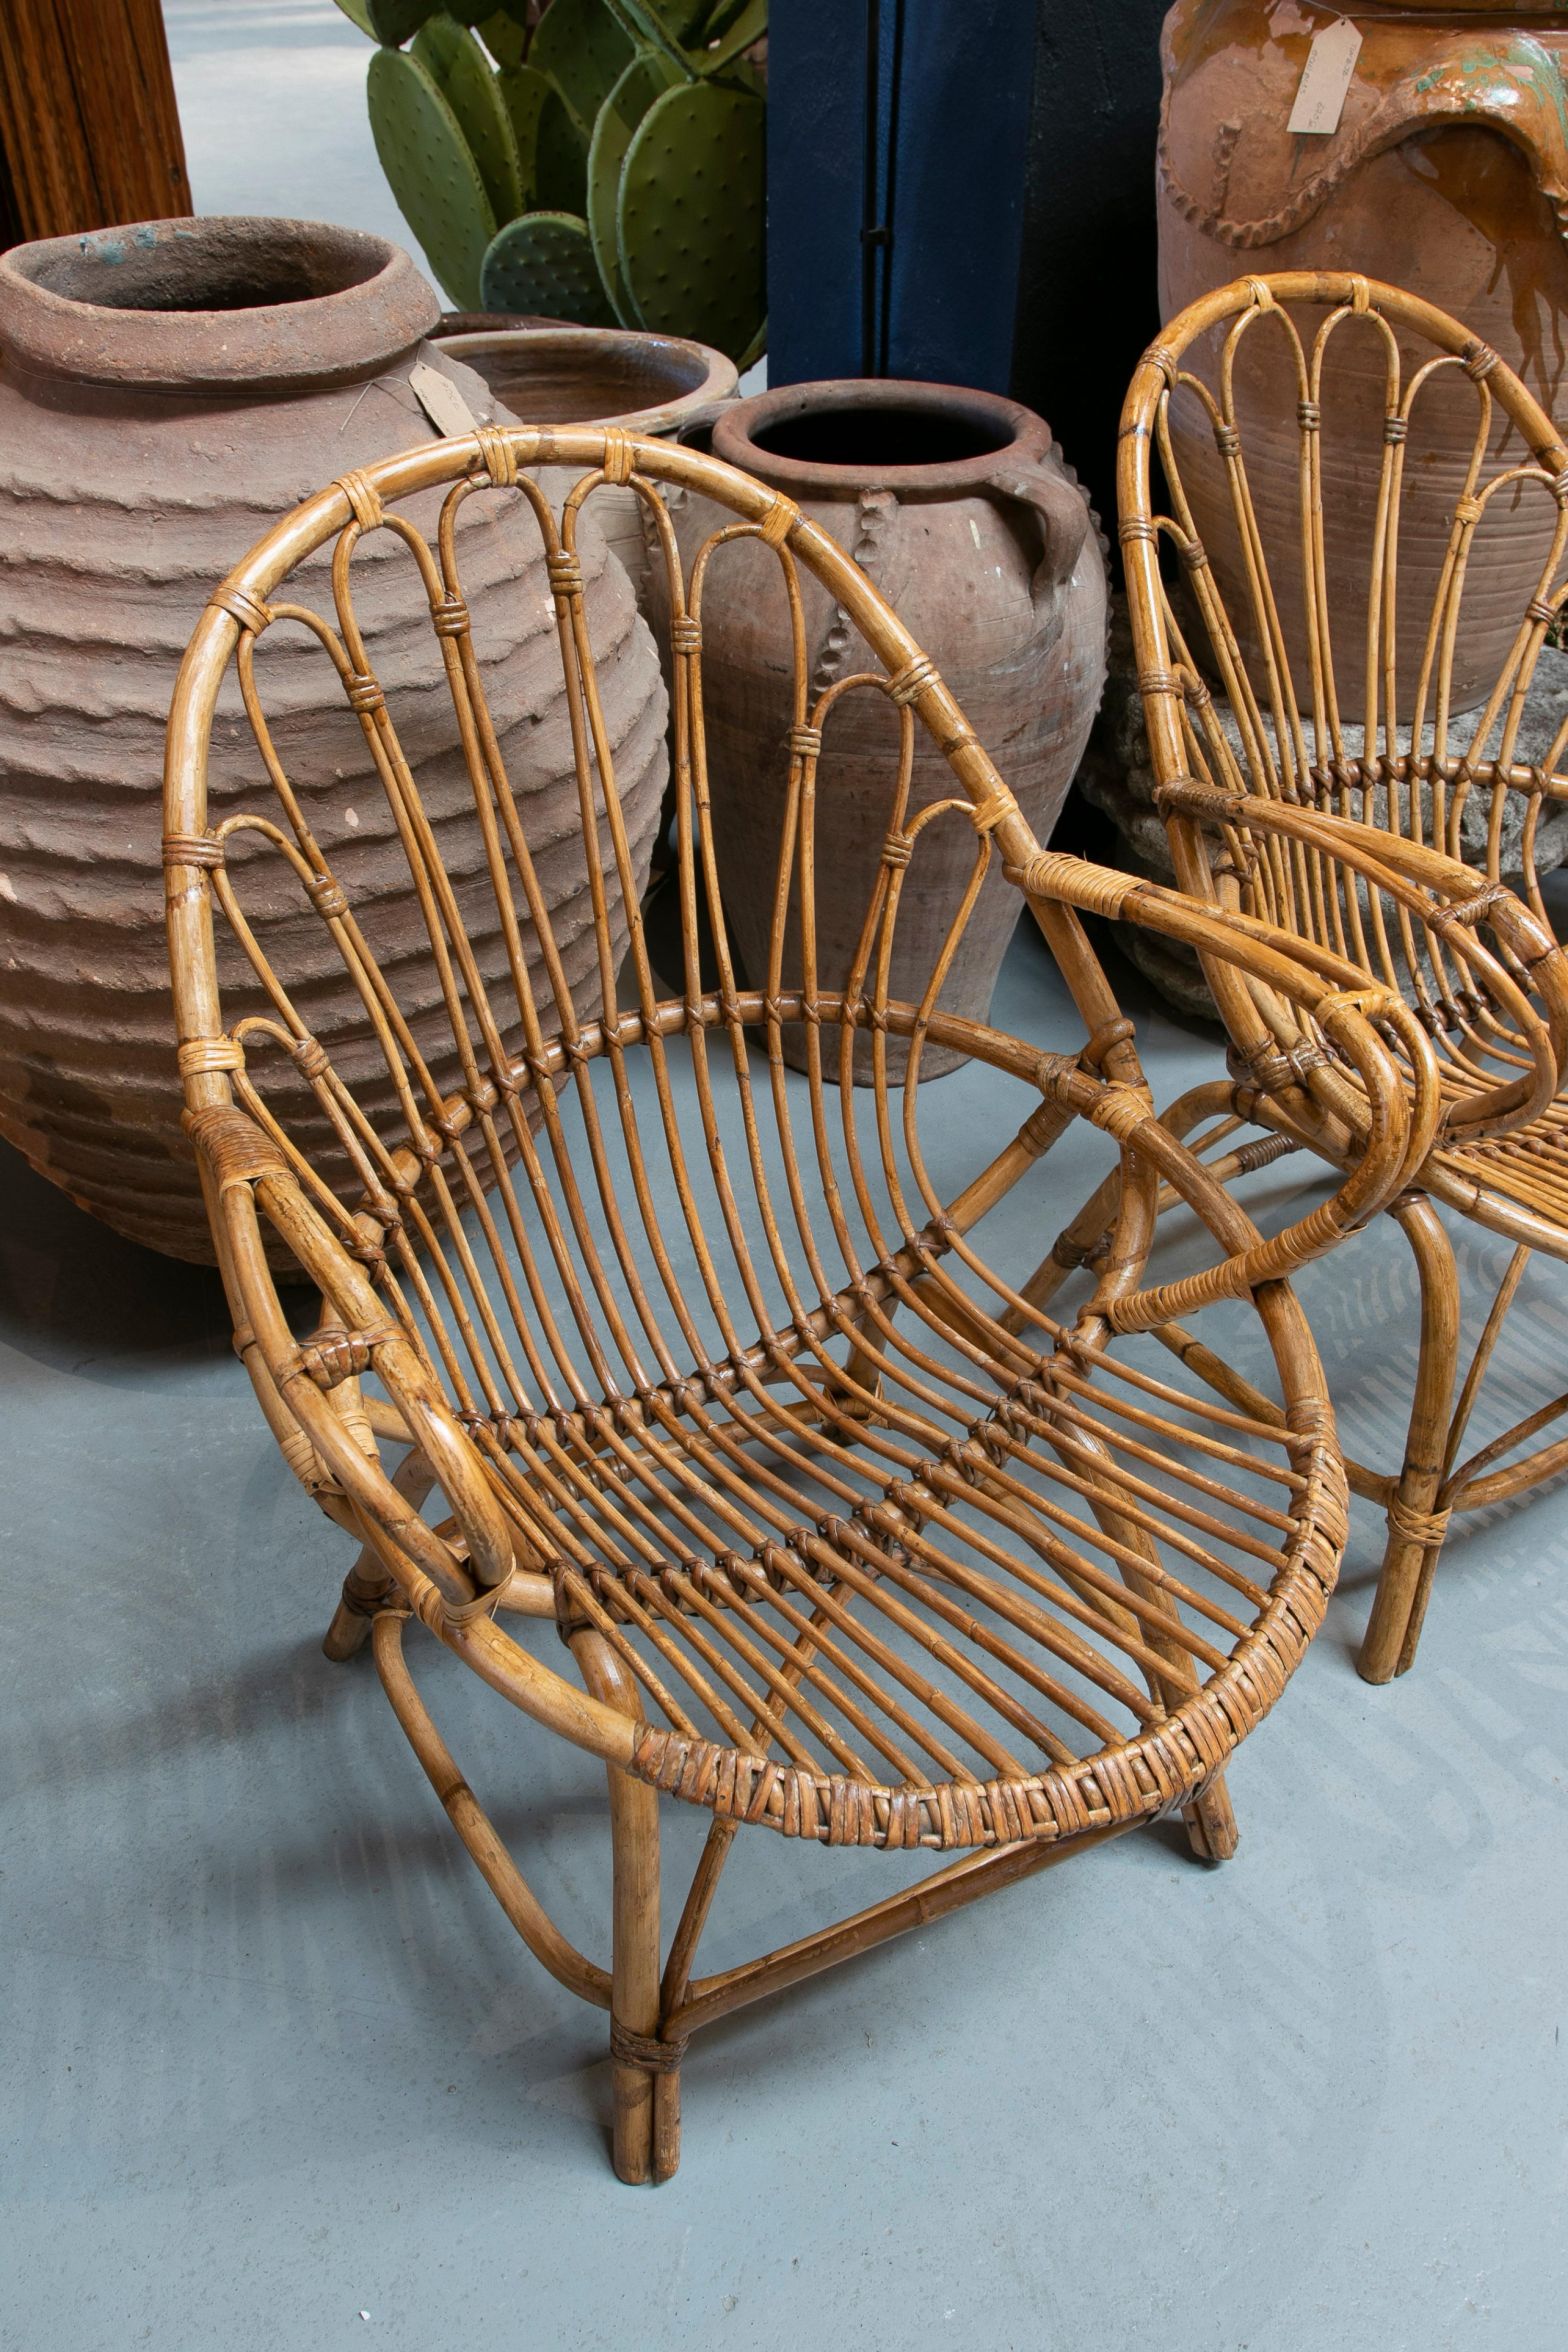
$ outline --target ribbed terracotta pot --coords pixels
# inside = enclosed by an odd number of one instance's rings
[[[786,386],[724,408],[711,425],[712,452],[784,493],[858,560],[934,662],[1043,842],[1048,837],[1080,755],[1105,677],[1107,591],[1103,549],[1084,494],[1037,415],[984,392],[900,382],[849,381]],[[728,544],[711,562],[703,605],[706,740],[721,882],[730,928],[753,986],[763,984],[788,774],[787,736],[792,721],[789,621],[776,558],[756,540]],[[851,693],[832,712],[818,768],[816,910],[820,984],[837,990],[849,976],[890,815],[900,753],[898,717],[880,694]],[[958,815],[929,825],[905,877],[889,982],[895,997],[920,1001],[972,871],[976,836]],[[942,999],[944,1010],[984,1020],[1022,901],[994,869],[974,908]],[[810,697],[851,673],[881,667],[844,613],[803,569]],[[910,813],[955,792],[952,769],[919,726]],[[687,569],[703,539],[725,521],[707,502],[674,491],[668,499]],[[940,1076],[964,1057],[927,1047],[921,1076]],[[791,915],[784,977],[799,971],[798,925]]]
[[[83,1205],[133,1239],[195,1261],[212,1255],[195,1166],[182,1132],[163,927],[160,810],[163,724],[181,653],[210,590],[281,513],[346,470],[434,437],[406,381],[416,357],[454,378],[479,423],[499,413],[478,377],[421,342],[438,309],[406,255],[379,238],[312,223],[211,218],[153,224],[13,248],[0,263],[0,1132]],[[591,982],[594,950],[553,609],[532,518],[516,491],[471,499],[458,527],[460,558],[487,692],[575,979]],[[360,728],[326,659],[302,627],[277,623],[258,641],[256,671],[281,756],[316,831],[446,1087],[458,1077],[405,861]],[[439,653],[415,565],[389,531],[368,536],[353,563],[361,625],[502,1014],[507,965]],[[582,541],[592,630],[637,856],[646,865],[665,779],[665,701],[656,651],[622,572],[591,527]],[[374,1108],[391,1108],[362,1011],[318,921],[274,861],[242,849],[230,866],[263,945],[321,1039]],[[279,815],[230,676],[209,786],[212,823],[245,807]],[[279,1083],[266,1075],[311,1153],[330,1149],[296,1074]],[[322,556],[295,575],[296,597],[331,615],[330,568]],[[226,997],[248,973],[222,928]],[[438,503],[432,493],[405,509],[432,530]]]
[[[436,339],[443,351],[482,376],[492,394],[521,420],[531,424],[611,424],[647,436],[674,435],[713,403],[733,398],[739,379],[733,363],[717,350],[696,341],[637,331],[559,326],[442,331]],[[641,608],[647,611],[648,560],[638,493],[626,487],[605,486],[594,493],[591,509],[615,554],[626,568]]]
[[[1166,320],[1196,297],[1247,273],[1333,268],[1397,283],[1458,316],[1521,374],[1550,413],[1557,413],[1568,338],[1568,12],[1531,7],[1383,8],[1353,18],[1363,38],[1338,129],[1330,136],[1293,137],[1287,126],[1313,34],[1331,21],[1327,12],[1277,0],[1177,0],[1163,32],[1164,92],[1158,173],[1161,309]],[[1337,331],[1324,378],[1321,442],[1332,641],[1342,710],[1360,711],[1364,689],[1364,622],[1384,406],[1382,349],[1374,331],[1350,324]],[[1401,688],[1410,691],[1478,417],[1474,391],[1464,379],[1434,386],[1418,400],[1405,460],[1398,617]],[[1280,335],[1265,323],[1246,334],[1237,373],[1237,405],[1251,484],[1299,686],[1306,669],[1300,562],[1288,555],[1297,533],[1299,442],[1296,382]],[[1495,678],[1552,544],[1552,503],[1539,495],[1482,519],[1470,558],[1455,672],[1455,709],[1474,708]],[[1234,618],[1246,608],[1238,545],[1213,437],[1190,396],[1172,403],[1178,459],[1201,535]],[[1198,345],[1187,363],[1214,382],[1215,353]],[[1307,342],[1324,311],[1300,310]],[[1491,453],[1507,455],[1500,425]]]

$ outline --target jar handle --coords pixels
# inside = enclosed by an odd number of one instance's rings
[[[1028,508],[1037,520],[1043,551],[1031,577],[1031,594],[1037,603],[1069,575],[1089,533],[1090,516],[1087,497],[1079,487],[1058,468],[1016,463],[1000,467],[986,485],[998,497]]]

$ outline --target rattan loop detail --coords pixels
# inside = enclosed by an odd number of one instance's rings
[[[552,593],[555,597],[570,599],[580,596],[584,593],[584,579],[580,562],[574,554],[563,551],[550,554],[547,560],[547,576]]]
[[[1425,1549],[1439,1547],[1445,1541],[1451,1516],[1449,1508],[1424,1510],[1407,1504],[1395,1493],[1388,1499],[1386,1513],[1391,1530],[1403,1540],[1420,1545]]]
[[[800,510],[795,503],[781,494],[775,494],[773,504],[760,525],[762,539],[766,545],[775,550],[783,546],[800,519]]]
[[[272,615],[269,608],[236,583],[225,583],[212,593],[208,600],[209,605],[228,614],[244,628],[258,635],[269,625]]]
[[[347,499],[354,519],[363,533],[381,528],[384,519],[383,504],[379,492],[364,472],[359,469],[352,469],[336,479],[334,487],[342,491]]]
[[[165,869],[180,866],[213,870],[222,869],[226,859],[224,843],[205,835],[165,835],[163,845],[163,863]]]
[[[688,2045],[687,2036],[667,2042],[632,2030],[613,2016],[610,2027],[610,2055],[614,2063],[637,2067],[649,2074],[678,2074]]]
[[[183,1077],[218,1072],[230,1072],[245,1067],[245,1054],[238,1042],[226,1036],[187,1041],[180,1045],[177,1051],[178,1068]]]
[[[889,700],[897,706],[912,705],[938,675],[934,663],[925,655],[917,655],[909,663],[883,681],[883,688]]]
[[[511,488],[519,478],[516,455],[509,436],[503,429],[492,425],[481,425],[476,428],[476,439],[480,458],[491,488]]]

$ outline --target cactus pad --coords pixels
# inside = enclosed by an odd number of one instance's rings
[[[518,144],[495,76],[475,37],[448,13],[437,12],[427,18],[410,44],[410,55],[426,68],[455,115],[479,171],[497,222],[510,219],[524,207]]]
[[[633,46],[618,21],[599,0],[552,0],[530,46],[530,64],[554,82],[583,131],[584,146],[599,110],[634,56]]]
[[[454,306],[467,310],[479,308],[479,278],[486,248],[495,233],[495,220],[481,176],[454,113],[426,69],[415,58],[397,48],[382,47],[371,58],[367,78],[367,102],[377,156],[405,221]]]
[[[618,245],[622,276],[641,323],[650,331],[677,333],[707,341],[735,360],[752,345],[765,317],[764,212],[765,102],[746,89],[706,80],[670,88],[653,103],[634,135],[623,167],[618,206]]]
[[[405,41],[435,9],[437,0],[365,0],[365,15],[374,36],[383,44],[395,47]]]
[[[581,214],[585,206],[586,144],[574,117],[552,81],[527,64],[504,70],[495,79],[508,113],[518,149],[521,194],[521,211],[544,209]]]
[[[485,310],[542,314],[593,326],[614,326],[615,319],[596,268],[586,221],[565,213],[536,212],[511,221],[500,230],[483,258],[480,307]]]
[[[644,51],[632,60],[598,111],[589,152],[587,174],[587,215],[595,255],[603,281],[623,326],[635,328],[639,320],[620,269],[617,219],[620,179],[626,155],[637,128],[655,100],[679,79],[679,69],[657,52]]]
[[[479,16],[474,26],[485,47],[502,70],[514,69],[523,63],[528,44],[523,24],[504,6]]]

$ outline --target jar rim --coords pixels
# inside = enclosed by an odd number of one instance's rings
[[[215,394],[324,387],[379,373],[416,346],[439,320],[438,299],[403,248],[369,233],[325,223],[260,216],[208,215],[133,224],[24,244],[0,255],[0,355],[21,372],[90,383]]]

